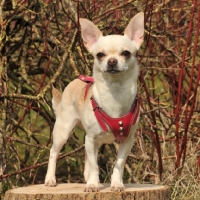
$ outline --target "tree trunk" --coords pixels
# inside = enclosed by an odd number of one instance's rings
[[[167,186],[163,186],[148,184],[126,184],[125,186],[126,190],[123,192],[111,192],[108,184],[104,184],[100,186],[100,192],[93,192],[89,193],[84,191],[85,184],[59,184],[55,187],[47,187],[43,185],[36,185],[8,190],[5,195],[4,200],[34,200],[32,199],[41,200],[95,200],[151,200],[171,200],[170,193],[170,188]]]

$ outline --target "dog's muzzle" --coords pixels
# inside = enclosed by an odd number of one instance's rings
[[[106,72],[113,74],[119,73],[120,71],[118,68],[118,60],[114,58],[109,58],[107,62],[107,68]]]

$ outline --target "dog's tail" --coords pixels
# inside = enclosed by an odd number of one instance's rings
[[[60,102],[61,102],[62,95],[53,85],[52,88],[52,106],[55,113],[56,114],[57,109]]]

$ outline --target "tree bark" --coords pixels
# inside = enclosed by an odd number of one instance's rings
[[[1,100],[0,98],[0,177],[4,174],[5,166],[6,168],[5,159],[5,153],[6,151],[4,137],[6,136],[7,120],[8,107],[8,103],[7,99],[6,99]],[[4,58],[0,58],[0,95],[4,93],[5,94],[7,94],[7,82],[5,82],[9,79],[7,79],[7,74],[3,69],[3,68],[5,65],[5,60]],[[3,191],[2,184],[2,180],[0,180],[0,195],[1,195]],[[2,80],[7,80],[5,81],[4,81]],[[1,14],[0,17],[1,19]]]
[[[32,199],[41,200],[95,200],[151,200],[171,200],[170,188],[167,186],[163,186],[148,184],[126,184],[125,186],[126,190],[123,192],[112,192],[107,184],[100,185],[100,192],[93,192],[89,193],[84,191],[85,184],[59,184],[55,187],[47,187],[43,185],[36,185],[8,190],[5,195],[4,200],[34,200]]]

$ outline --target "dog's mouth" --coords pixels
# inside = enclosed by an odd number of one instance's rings
[[[112,74],[116,74],[122,72],[120,70],[114,69],[110,69],[105,72],[107,72]]]

